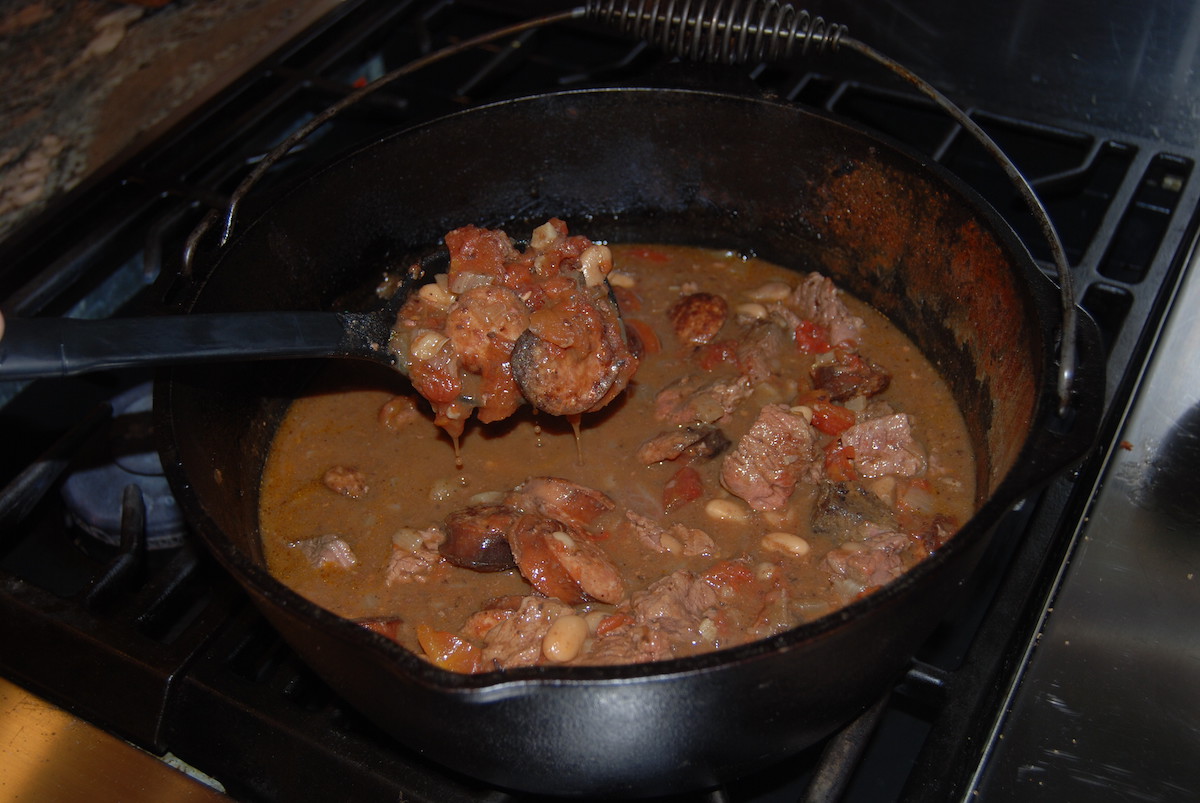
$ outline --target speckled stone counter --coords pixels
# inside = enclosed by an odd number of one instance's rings
[[[153,136],[156,129],[223,86],[337,4],[338,0],[143,0],[134,3],[111,0],[0,0],[0,125],[0,238],[6,236],[58,194],[65,192],[115,156]]]

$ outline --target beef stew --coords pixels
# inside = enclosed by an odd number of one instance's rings
[[[310,393],[295,401],[279,429],[264,472],[260,508],[263,547],[270,571],[304,597],[395,640],[443,668],[470,673],[539,664],[611,664],[661,660],[744,644],[819,618],[886,584],[938,548],[976,509],[975,469],[965,424],[945,384],[913,344],[878,312],[840,291],[822,274],[802,274],[736,253],[677,246],[611,244],[614,288],[640,369],[623,395],[583,419],[583,429],[525,406],[503,421],[466,429],[460,466],[434,415],[406,382],[354,364],[328,369]]]

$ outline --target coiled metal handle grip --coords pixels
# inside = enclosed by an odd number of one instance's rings
[[[220,245],[230,240],[241,201],[267,170],[310,133],[349,106],[400,77],[476,46],[542,26],[583,18],[591,19],[628,36],[658,46],[677,58],[730,64],[784,60],[796,53],[832,51],[842,46],[857,51],[905,79],[937,104],[983,146],[1006,173],[1035,216],[1051,249],[1060,284],[1063,323],[1058,384],[1059,414],[1065,414],[1069,406],[1076,362],[1077,313],[1073,279],[1061,241],[1043,205],[1018,168],[975,121],[934,87],[892,59],[847,35],[847,28],[778,0],[586,0],[585,5],[504,27],[459,42],[419,58],[379,78],[326,109],[272,149],[233,192],[222,216],[213,211],[192,230],[184,249],[182,273],[189,276],[198,244],[216,221],[221,220]]]
[[[865,56],[903,78],[940,107],[984,147],[1009,178],[1033,214],[1050,247],[1060,285],[1062,313],[1059,373],[1057,387],[1060,414],[1067,413],[1076,369],[1078,312],[1075,303],[1074,281],[1060,238],[1036,192],[1010,158],[972,118],[935,88],[906,67],[860,41],[847,36],[847,26],[827,21],[779,0],[588,0],[585,6],[587,17],[656,46],[679,58],[730,64],[782,61],[798,50],[803,55],[815,44],[817,52],[845,47]]]
[[[721,0],[657,0],[650,2],[633,2],[629,0],[589,0],[586,5],[587,16],[628,36],[654,45],[669,54],[682,59],[729,64],[784,60],[797,53],[805,55],[814,44],[818,51],[836,48],[847,26],[827,22],[824,18],[775,0],[755,0],[748,2]]]

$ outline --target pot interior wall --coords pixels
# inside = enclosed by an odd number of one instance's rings
[[[1046,302],[1030,293],[1032,267],[1016,255],[1011,235],[928,167],[845,125],[797,109],[754,100],[686,91],[611,90],[546,96],[464,113],[377,143],[326,169],[277,203],[222,254],[195,299],[194,311],[339,307],[388,267],[402,266],[452,228],[468,223],[502,226],[518,237],[553,215],[595,239],[689,243],[750,252],[800,271],[821,270],[895,320],[942,370],[965,414],[978,460],[980,501],[995,491],[1025,445],[1043,381]],[[182,424],[173,434],[191,482],[217,525],[256,559],[258,478],[275,425],[312,366],[302,363],[212,366],[175,372],[174,418]]]

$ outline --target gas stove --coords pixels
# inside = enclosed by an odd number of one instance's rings
[[[1187,314],[1200,290],[1191,262],[1200,184],[1195,179],[1198,92],[1187,46],[1200,14],[1183,2],[1136,12],[1108,4],[1027,1],[1019,4],[889,3],[873,9],[821,10],[955,99],[1004,149],[1036,188],[1063,239],[1081,305],[1102,327],[1109,373],[1099,445],[1080,467],[1009,513],[958,607],[947,614],[895,688],[846,730],[789,761],[723,788],[678,797],[679,801],[1191,799],[1200,789],[1195,763],[1170,757],[1195,755],[1195,641],[1183,626],[1197,602],[1196,507],[1180,477],[1194,476],[1197,381],[1185,349],[1200,342]],[[0,675],[151,754],[177,756],[239,800],[399,799],[417,801],[529,800],[447,772],[397,744],[344,703],[299,661],[192,538],[161,489],[161,474],[144,434],[147,374],[119,370],[80,378],[0,385],[5,446],[0,466],[0,644]],[[272,148],[339,98],[423,53],[569,4],[530,2],[348,0],[134,157],[117,164],[0,244],[0,304],[7,314],[98,317],[165,312],[190,233]],[[247,202],[262,205],[314,167],[396,128],[476,104],[541,91],[599,85],[718,81],[819,109],[877,129],[954,171],[1000,211],[1050,273],[1048,249],[1014,188],[981,148],[938,108],[873,65],[835,52],[735,70],[674,64],[652,48],[582,20],[533,29],[466,52],[394,82],[323,126],[264,174]],[[1138,689],[1162,684],[1177,693],[1168,703]]]

